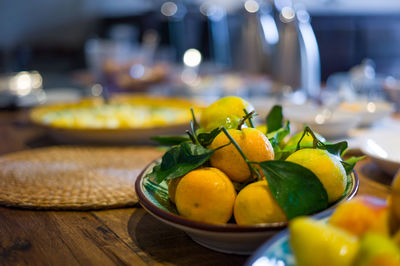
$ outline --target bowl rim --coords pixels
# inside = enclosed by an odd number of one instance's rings
[[[224,224],[215,224],[193,221],[181,216],[163,210],[154,205],[145,195],[141,188],[145,175],[152,166],[161,159],[156,159],[147,165],[138,176],[135,182],[135,189],[139,202],[146,210],[159,219],[165,220],[170,223],[193,229],[204,231],[227,233],[249,233],[256,232],[275,231],[283,229],[287,227],[289,222],[279,222],[264,224],[260,224],[249,226],[240,226],[236,224],[232,224],[228,223]],[[313,215],[317,215],[330,209],[334,208],[343,200],[347,201],[353,198],[357,194],[359,187],[359,178],[357,173],[353,170],[351,175],[354,182],[353,187],[346,196],[326,209]]]

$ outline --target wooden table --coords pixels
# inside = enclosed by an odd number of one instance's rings
[[[229,255],[212,251],[195,243],[184,233],[160,222],[145,212],[141,206],[132,208],[98,211],[38,211],[14,209],[4,207],[0,207],[0,264],[12,265],[16,264],[45,265],[126,265],[243,265],[248,258],[247,256]],[[43,131],[29,124],[25,111],[0,111],[0,154],[56,144],[47,137]],[[368,158],[358,164],[356,168],[360,179],[360,185],[359,194],[367,194],[385,198],[388,194],[388,187],[391,181],[391,177],[387,176],[373,163]]]

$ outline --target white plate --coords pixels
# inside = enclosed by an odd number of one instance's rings
[[[339,107],[339,109],[344,111],[351,112],[355,114],[359,114],[361,118],[360,126],[371,126],[374,122],[379,121],[384,118],[390,115],[394,110],[394,106],[390,103],[382,101],[378,102],[358,101],[356,102],[346,103],[342,103]]]
[[[359,124],[361,117],[357,114],[352,113],[339,110],[330,110],[326,108],[319,107],[308,104],[303,105],[287,105],[283,107],[284,116],[289,120],[296,125],[297,128],[302,129],[306,125],[310,126],[312,130],[320,134],[330,140],[347,136],[350,130],[354,128]]]
[[[367,155],[382,168],[382,170],[390,175],[394,176],[396,172],[400,169],[400,131],[396,130],[377,130],[372,131],[361,138],[360,148],[363,153]]]

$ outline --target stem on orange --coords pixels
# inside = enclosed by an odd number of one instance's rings
[[[246,120],[249,120],[250,125],[254,128],[254,126],[251,120],[251,118],[254,114],[255,113],[254,109],[253,111],[249,113],[244,109],[245,113],[245,116],[241,119],[237,128],[238,130],[242,130],[241,129]]]
[[[253,115],[251,115],[248,119],[249,122],[251,127],[254,128],[255,128],[255,127],[252,120],[252,116],[255,114],[253,110]],[[246,116],[249,115],[248,111],[245,109],[243,109],[244,112]]]
[[[223,127],[221,128],[223,132],[238,151],[247,164],[251,173],[251,175],[252,177],[254,173],[257,177],[260,177],[260,173],[250,164],[250,162],[247,157],[243,152],[239,145],[237,143],[232,137],[226,129],[227,128]]]
[[[192,108],[190,108],[191,113],[192,117],[192,121],[193,123],[194,129],[198,129],[200,127],[197,121],[195,116],[194,109]]]
[[[194,144],[200,144],[196,137],[188,130],[186,130],[186,132],[193,143]]]
[[[296,151],[300,149],[300,144],[302,140],[306,134],[310,134],[313,138],[313,148],[315,149],[317,147],[318,143],[321,143],[323,146],[323,143],[316,137],[314,133],[309,126],[306,126],[303,132],[303,134],[301,138],[300,139],[297,144]]]

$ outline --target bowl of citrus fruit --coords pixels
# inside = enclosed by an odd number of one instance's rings
[[[148,212],[161,221],[183,230],[196,242],[211,249],[229,253],[242,254],[250,254],[263,242],[278,232],[287,227],[289,221],[299,216],[314,215],[352,198],[358,190],[358,178],[353,169],[356,163],[361,157],[342,158],[347,148],[347,142],[331,143],[325,142],[324,138],[307,126],[295,135],[291,135],[290,124],[282,115],[282,107],[277,105],[272,108],[264,120],[255,126],[256,115],[251,104],[241,98],[230,96],[221,99],[204,108],[198,116],[192,110],[192,123],[185,135],[175,136],[160,136],[152,138],[162,144],[170,146],[163,156],[146,167],[136,180],[135,187],[140,203]]]

